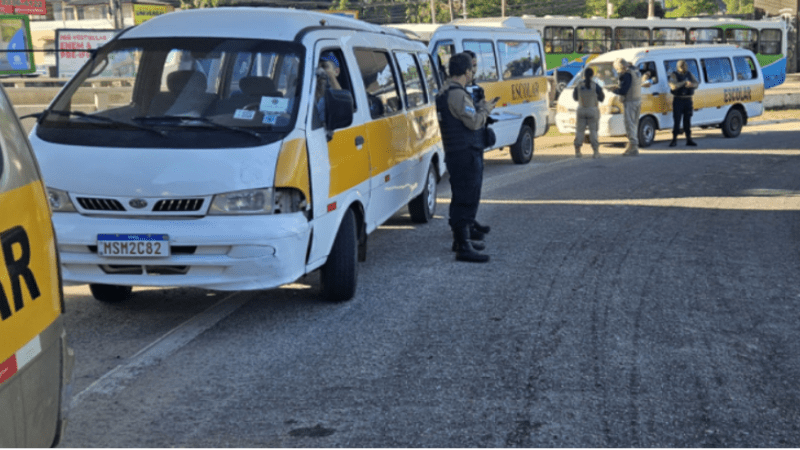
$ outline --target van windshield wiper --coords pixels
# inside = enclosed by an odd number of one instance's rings
[[[110,118],[109,117],[93,115],[80,111],[56,110],[48,110],[43,113],[53,113],[58,115],[73,116],[94,120],[102,122],[126,126],[155,133],[163,137],[167,136],[166,132],[133,123]]]
[[[183,116],[171,115],[164,116],[142,116],[133,118],[133,120],[143,122],[168,122],[175,123],[179,125],[192,125],[193,122],[216,129],[220,129],[248,134],[260,140],[264,138],[260,133],[244,128],[234,126],[224,125],[204,117]]]

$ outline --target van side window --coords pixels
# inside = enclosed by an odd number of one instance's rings
[[[709,83],[715,83],[730,82],[734,80],[732,67],[729,59],[725,57],[720,57],[718,58],[713,58],[703,59],[702,62],[706,78],[705,81]]]
[[[469,41],[465,40],[463,43],[463,49],[472,51],[476,54],[478,62],[478,68],[474,78],[476,82],[487,81],[494,81],[498,80],[498,74],[497,63],[495,58],[493,42],[487,41]]]
[[[325,108],[324,98],[326,89],[331,89],[344,90],[349,92],[354,101],[354,111],[357,110],[355,99],[353,95],[352,84],[342,51],[337,48],[326,48],[320,54],[316,69],[319,73],[323,73],[328,76],[317,77],[317,84],[315,88],[314,101],[315,115],[312,122],[312,128],[315,129],[322,127],[325,122]]]
[[[502,41],[498,43],[498,47],[504,79],[509,79],[521,77],[528,77],[540,74],[542,66],[539,50],[539,46],[536,42],[516,41]]]
[[[418,57],[421,64],[424,76],[426,82],[427,102],[433,102],[438,94],[440,89],[440,85],[439,78],[436,76],[430,56],[425,53],[418,53]]]
[[[449,59],[456,53],[454,41],[450,40],[437,42],[433,54],[436,59],[436,64],[438,68],[441,80],[445,80],[448,76]]]
[[[754,63],[751,57],[747,56],[735,56],[734,59],[734,64],[736,72],[737,80],[749,80],[757,78],[757,71]]]
[[[425,96],[421,71],[417,65],[412,53],[402,52],[396,52],[395,56],[402,80],[405,102],[408,109],[415,108],[425,103]]]
[[[638,68],[642,76],[643,83],[645,80],[649,80],[650,84],[654,85],[658,83],[658,77],[657,68],[655,62],[649,61],[638,64]]]
[[[354,51],[368,98],[370,114],[373,119],[388,116],[394,114],[402,109],[400,101],[398,88],[389,54],[384,51],[364,49],[355,49]]]
[[[702,83],[702,80],[700,76],[698,65],[696,60],[692,59],[686,59],[687,65],[690,71],[695,77],[698,81]],[[668,78],[671,74],[677,70],[677,62],[680,60],[665,60],[664,63],[665,73]]]

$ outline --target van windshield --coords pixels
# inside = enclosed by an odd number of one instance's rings
[[[160,38],[156,39],[120,39],[103,46],[73,78],[45,113],[37,129],[37,136],[48,141],[98,146],[200,148],[254,146],[277,140],[293,129],[298,110],[304,49],[295,43],[259,40],[195,38]]]
[[[595,63],[585,66],[593,70],[595,74],[593,80],[602,87],[604,87],[618,84],[619,76],[614,68],[612,62],[605,63]],[[583,80],[583,72],[579,72],[569,83],[569,87],[573,86]]]

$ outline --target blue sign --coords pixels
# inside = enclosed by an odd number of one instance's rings
[[[569,62],[567,58],[565,56],[563,59],[562,57],[561,64],[562,66],[566,66]]]
[[[27,52],[10,52],[7,53],[8,62],[12,70],[25,70],[30,68],[27,55]],[[26,50],[25,33],[25,29],[22,28],[17,31],[9,42],[7,49],[10,50]]]

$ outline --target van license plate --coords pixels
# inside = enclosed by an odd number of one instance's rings
[[[168,235],[160,234],[99,234],[97,237],[97,251],[98,255],[106,257],[166,257],[170,256],[170,247]]]

